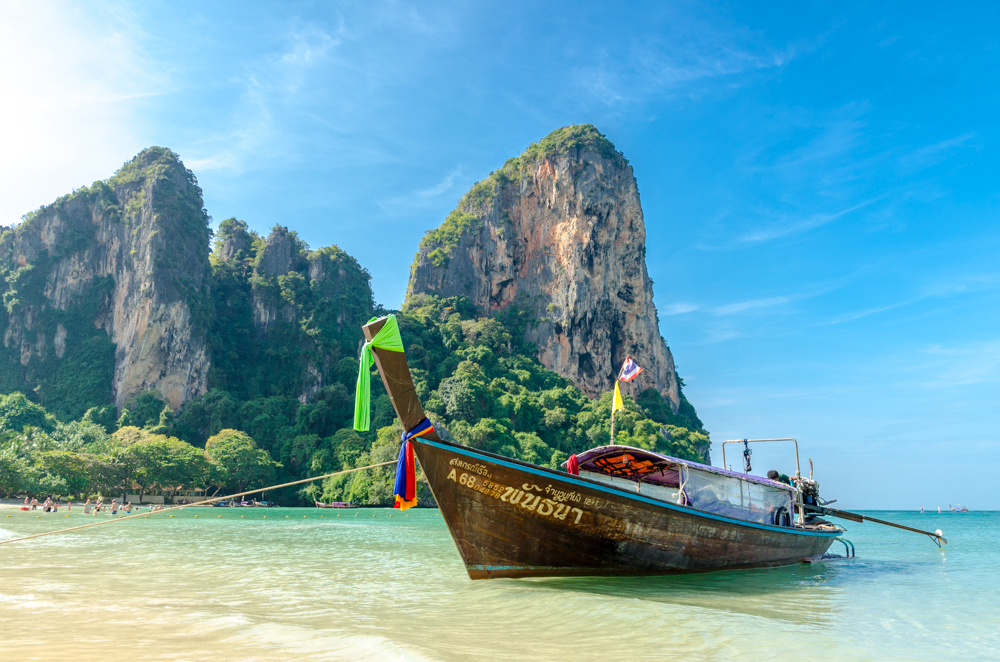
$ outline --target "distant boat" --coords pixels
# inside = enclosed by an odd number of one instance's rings
[[[349,509],[358,508],[359,506],[355,505],[351,502],[336,502],[326,503],[315,501],[315,507],[320,508],[330,508]]]

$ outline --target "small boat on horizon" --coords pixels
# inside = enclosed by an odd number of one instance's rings
[[[356,509],[360,506],[353,504],[353,502],[334,502],[326,503],[315,501],[315,507],[320,508]]]

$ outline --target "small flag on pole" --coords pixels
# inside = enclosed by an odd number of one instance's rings
[[[612,408],[612,413],[616,412],[616,411],[625,409],[622,396],[620,392],[619,386],[619,382],[616,380]]]
[[[621,370],[619,378],[622,381],[630,381],[639,375],[643,369],[636,364],[630,357],[626,357]]]

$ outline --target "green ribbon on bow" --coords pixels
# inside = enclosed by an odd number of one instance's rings
[[[382,329],[369,341],[364,344],[361,352],[359,370],[356,387],[356,393],[354,419],[354,429],[361,431],[368,431],[370,427],[370,369],[374,362],[372,347],[402,353],[404,349],[395,315],[389,315]],[[369,324],[379,318],[371,318]]]

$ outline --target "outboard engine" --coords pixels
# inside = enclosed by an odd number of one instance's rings
[[[798,480],[798,485],[801,490],[806,522],[809,523],[814,523],[818,515],[822,514],[823,510],[820,504],[819,491],[819,483],[813,479],[804,477]]]
[[[803,501],[806,506],[810,506],[819,507],[819,482],[809,478],[803,478],[798,481],[803,497]]]

